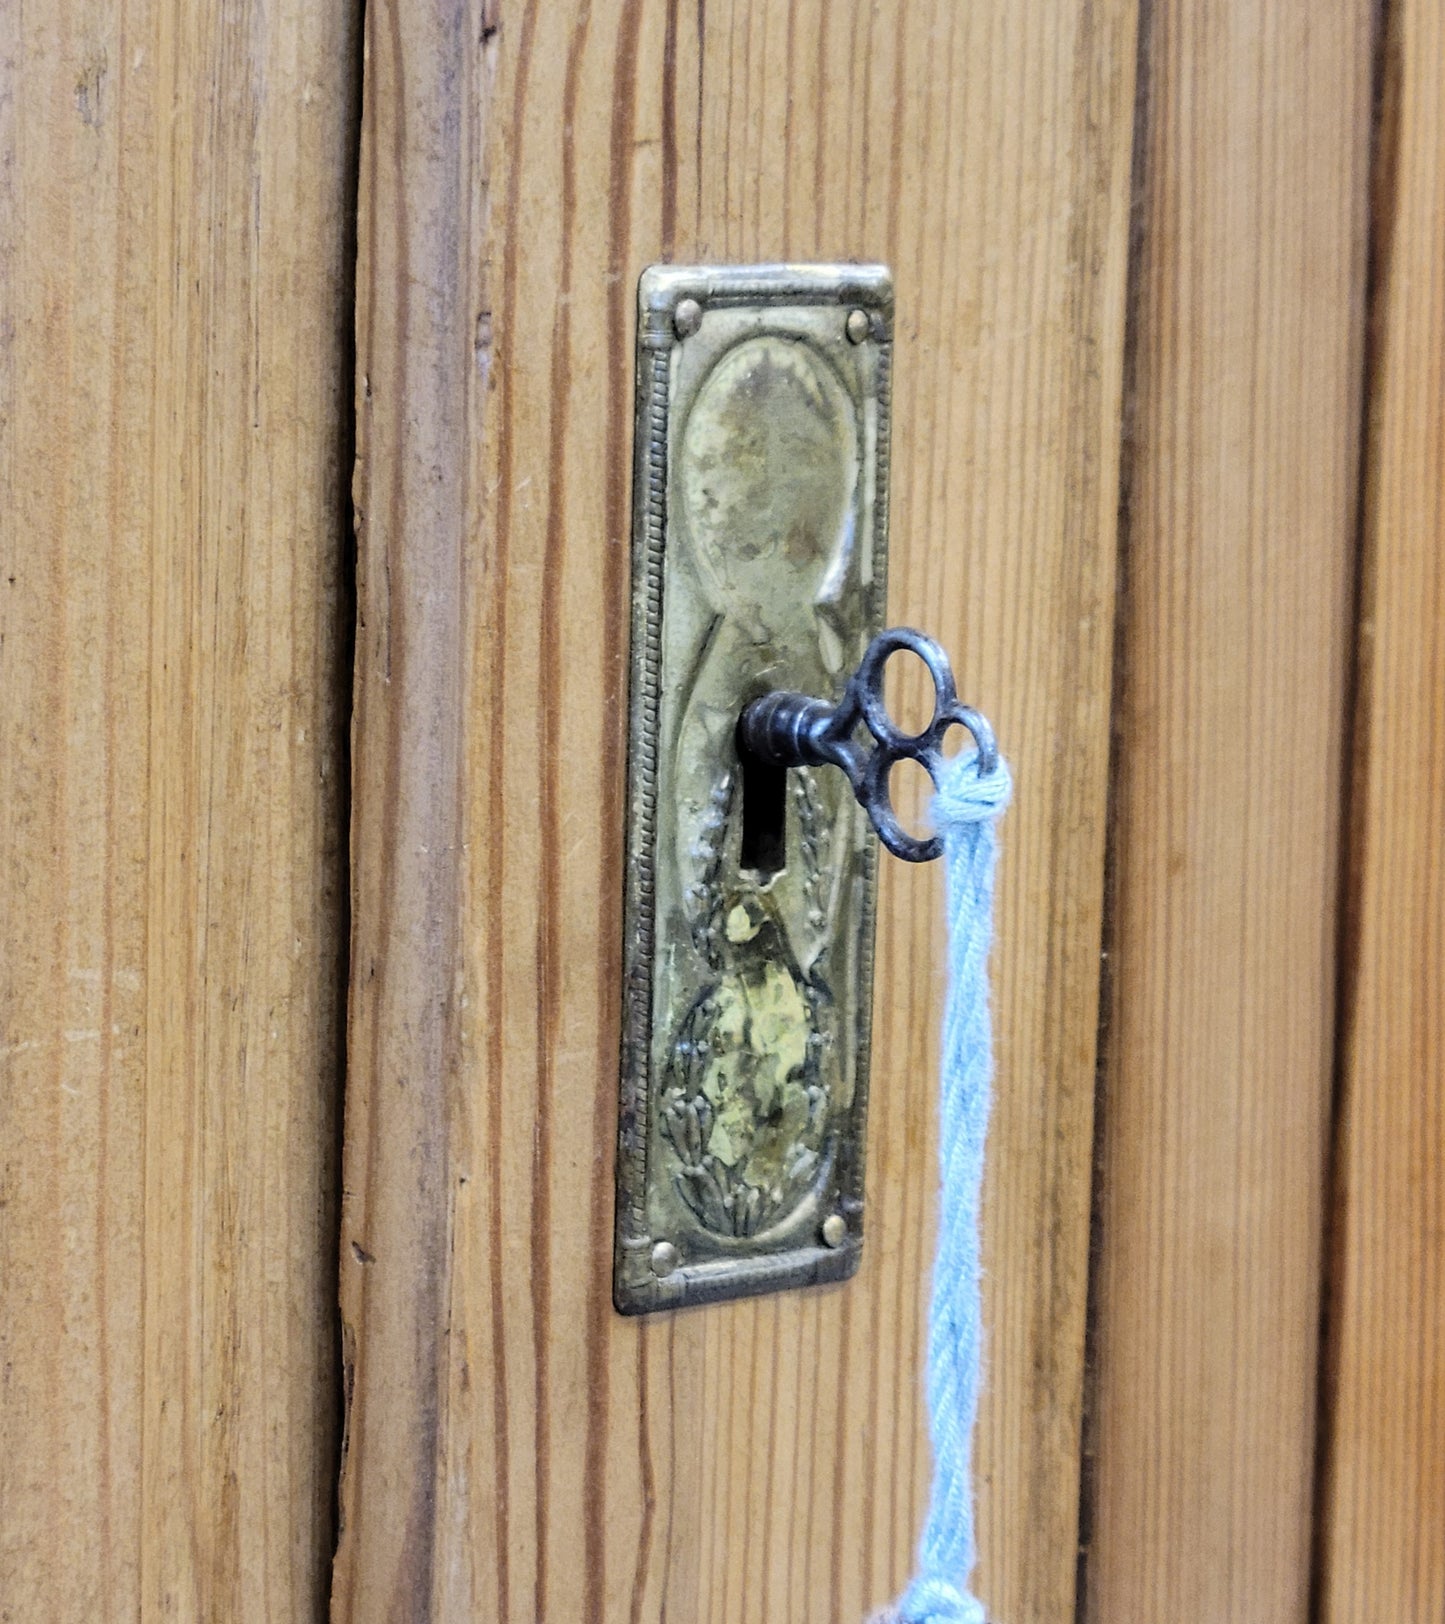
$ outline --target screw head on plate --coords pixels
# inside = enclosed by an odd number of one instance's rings
[[[679,338],[685,338],[696,332],[700,325],[703,313],[700,303],[695,299],[689,297],[681,300],[676,307],[674,313],[674,328]]]
[[[824,1221],[822,1227],[822,1238],[829,1247],[834,1248],[840,1247],[847,1238],[848,1230],[846,1221],[841,1214],[832,1213]]]
[[[847,337],[854,344],[862,343],[870,335],[871,329],[870,317],[861,309],[853,309],[847,317],[846,326]]]
[[[650,1261],[654,1274],[660,1278],[665,1278],[675,1271],[681,1261],[679,1252],[673,1243],[661,1239],[652,1248]]]

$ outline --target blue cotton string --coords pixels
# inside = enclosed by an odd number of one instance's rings
[[[976,1558],[971,1458],[982,1366],[979,1211],[992,1073],[992,1052],[987,979],[997,847],[996,822],[1011,796],[1011,775],[1001,757],[989,774],[979,773],[977,751],[967,749],[945,765],[933,805],[934,823],[944,843],[948,942],[948,987],[942,1035],[939,1223],[929,1327],[927,1387],[934,1472],[930,1507],[919,1549],[916,1575],[891,1615],[901,1624],[986,1624],[983,1606],[967,1589]]]

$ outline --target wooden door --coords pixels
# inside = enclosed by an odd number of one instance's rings
[[[880,893],[866,1259],[851,1283],[627,1321],[610,1303],[624,815],[634,287],[645,264],[860,258],[892,264],[897,289],[890,618],[937,634],[1013,763],[993,968],[999,1066],[984,1213],[989,1382],[977,1449],[982,1596],[1014,1624],[1432,1624],[1445,1606],[1445,1141],[1439,1044],[1442,790],[1440,17],[1427,0],[694,0],[325,0],[324,5],[0,4],[0,1620],[860,1623],[906,1580],[928,1488],[921,1338],[934,1209],[934,1082],[942,950],[938,874],[886,863]]]
[[[341,1269],[350,1402],[334,1617],[467,1619],[860,1619],[904,1581],[929,1475],[918,1376],[931,1215],[936,1012],[941,986],[936,874],[889,869],[881,891],[867,1258],[853,1283],[635,1322],[618,1318],[609,1299],[621,925],[634,287],[646,263],[863,257],[893,264],[898,292],[890,616],[933,628],[957,654],[964,689],[988,699],[1023,786],[1009,829],[997,1005],[1006,1041],[995,1131],[991,1250],[994,1392],[982,1432],[987,1586],[1003,1616],[1062,1618],[1072,1609],[1104,821],[1134,37],[1132,6],[941,4],[917,7],[565,5],[439,16],[407,5],[370,11],[359,273],[359,634],[354,831],[356,916]]]

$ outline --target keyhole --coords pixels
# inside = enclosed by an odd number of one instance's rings
[[[786,768],[765,763],[745,754],[743,760],[743,792],[740,866],[761,881],[769,880],[786,867]]]

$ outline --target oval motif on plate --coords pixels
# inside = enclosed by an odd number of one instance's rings
[[[783,592],[795,608],[800,597],[811,604],[841,554],[853,544],[859,437],[852,402],[831,368],[805,342],[763,334],[738,343],[719,359],[697,395],[682,438],[679,466],[680,498],[696,555],[719,608],[758,632]]]

